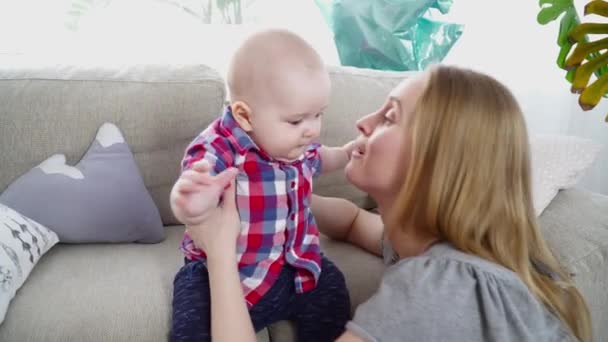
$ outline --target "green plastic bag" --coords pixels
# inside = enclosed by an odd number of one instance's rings
[[[316,0],[317,4],[334,33],[334,39],[342,65],[384,70],[422,70],[432,63],[441,61],[461,35],[463,29],[462,25],[440,22],[424,17],[432,7],[444,14],[448,12],[453,0]]]

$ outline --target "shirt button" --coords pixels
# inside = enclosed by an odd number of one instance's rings
[[[290,216],[290,218],[292,221],[295,220],[295,214],[292,213]]]
[[[292,189],[295,188],[295,183],[293,180],[290,184],[290,185]]]

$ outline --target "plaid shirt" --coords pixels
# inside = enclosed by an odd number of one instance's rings
[[[312,190],[312,177],[320,173],[321,162],[318,150],[319,145],[312,145],[298,160],[288,163],[275,160],[269,156],[255,144],[246,132],[239,127],[232,114],[229,106],[225,113],[198,136],[187,148],[182,164],[182,171],[189,169],[193,163],[201,159],[207,159],[214,167],[211,174],[216,174],[232,166],[240,169],[236,181],[237,205],[241,222],[241,233],[237,242],[238,263],[241,282],[247,304],[251,307],[272,287],[286,261],[296,268],[295,287],[297,293],[303,293],[315,287],[321,271],[321,260],[317,227],[310,209],[310,201]],[[205,260],[205,253],[196,247],[186,232],[181,245],[186,257],[191,260]]]

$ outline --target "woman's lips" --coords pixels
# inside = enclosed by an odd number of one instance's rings
[[[351,154],[351,157],[355,159],[359,159],[363,157],[364,156],[364,152],[362,148],[361,147],[357,147],[354,149],[353,150]]]

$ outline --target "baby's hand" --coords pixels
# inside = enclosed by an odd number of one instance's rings
[[[185,225],[197,225],[203,222],[212,210],[217,207],[221,195],[228,184],[236,177],[238,170],[234,168],[229,168],[214,177],[209,172],[212,166],[206,161],[202,160],[193,164],[190,170],[184,171],[173,187],[170,198],[171,207],[176,218]]]
[[[349,161],[351,158],[352,153],[355,147],[355,140],[353,140],[343,145],[342,148],[345,152]]]
[[[343,169],[348,163],[351,158],[351,154],[355,146],[355,141],[351,141],[340,147],[332,147],[322,146],[319,153],[322,161],[322,172],[327,173],[335,171],[339,169]]]

